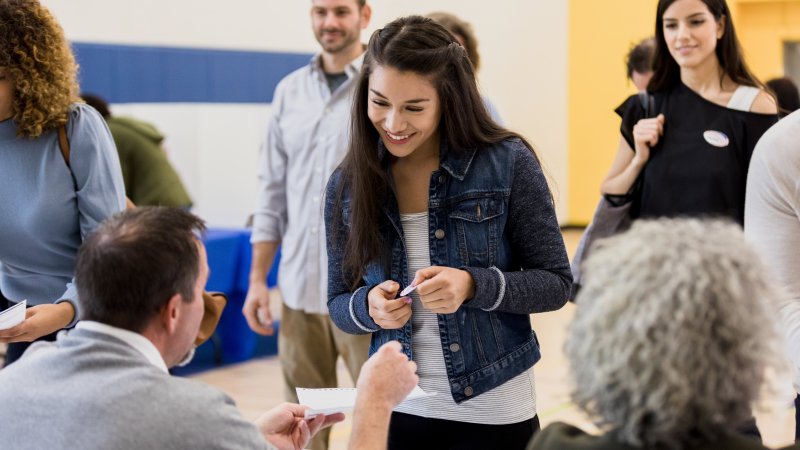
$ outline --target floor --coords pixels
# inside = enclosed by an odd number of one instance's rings
[[[543,358],[536,366],[537,401],[540,420],[543,426],[556,421],[563,421],[574,424],[588,431],[595,430],[590,421],[569,401],[569,371],[562,349],[567,327],[574,313],[574,305],[569,304],[555,312],[532,315],[531,320],[541,343]],[[280,360],[276,357],[259,359],[199,374],[196,378],[218,387],[234,398],[245,416],[253,420],[264,411],[282,401],[282,378],[280,372]],[[781,405],[767,405],[755,415],[766,445],[773,447],[790,444],[793,440],[794,424],[794,409]],[[345,450],[351,427],[349,419],[333,428],[331,436],[331,450]],[[570,256],[574,251],[581,232],[565,231],[564,235]],[[339,371],[340,386],[353,386],[341,361]]]

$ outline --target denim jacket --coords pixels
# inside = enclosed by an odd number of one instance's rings
[[[539,345],[528,314],[559,309],[567,300],[572,281],[569,263],[548,187],[536,157],[519,139],[513,139],[478,149],[455,151],[443,143],[440,154],[440,168],[431,174],[428,199],[431,265],[461,268],[470,273],[474,280],[475,294],[454,313],[437,315],[444,358],[454,400],[459,403],[496,387],[528,369],[541,358]],[[341,243],[346,241],[350,212],[348,191],[344,191],[342,221],[333,223],[336,194],[342,171],[338,170],[331,177],[326,191],[325,214],[329,270],[328,305],[330,315],[335,324],[346,332],[356,334],[372,333],[371,354],[387,341],[398,340],[409,358],[413,358],[411,342],[411,319],[401,329],[381,329],[368,313],[367,293],[388,278],[406,286],[415,276],[409,273],[397,201],[393,194],[383,203],[381,228],[385,244],[385,261],[368,264],[360,287],[353,292],[342,272],[343,249]],[[386,161],[385,148],[379,143],[379,153]]]

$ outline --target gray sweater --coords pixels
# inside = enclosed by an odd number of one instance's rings
[[[65,449],[99,450],[266,449],[271,448],[253,424],[242,417],[231,398],[220,391],[197,381],[171,376],[148,361],[144,355],[121,340],[106,334],[83,329],[75,329],[59,336],[56,343],[37,343],[21,359],[0,372],[0,447],[18,450]]]
[[[114,143],[103,118],[93,108],[77,103],[71,107],[67,129],[71,150],[70,160],[71,170],[67,167],[60,151],[56,130],[51,130],[34,139],[16,137],[17,127],[11,119],[0,122],[0,240],[0,292],[14,303],[26,299],[30,306],[65,300],[70,301],[79,314],[76,288],[72,283],[75,255],[84,238],[107,217],[125,208],[123,179]]]

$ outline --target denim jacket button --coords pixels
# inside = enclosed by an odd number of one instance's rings
[[[446,180],[446,177],[444,175],[440,175],[438,179],[439,184],[444,184]]]
[[[468,396],[469,397],[473,395],[473,388],[468,386],[464,390],[464,395]]]
[[[457,343],[453,343],[451,344],[450,344],[449,348],[451,351],[452,352],[458,352],[460,349],[460,345]]]
[[[434,234],[437,239],[443,239],[445,236],[445,231],[442,229],[437,229]]]

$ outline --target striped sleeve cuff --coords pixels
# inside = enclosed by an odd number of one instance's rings
[[[499,290],[498,295],[494,303],[491,307],[487,308],[480,308],[486,311],[492,311],[498,308],[502,301],[505,295],[506,287],[506,280],[504,275],[501,270],[494,266],[490,268],[490,269],[496,272],[499,278]]]
[[[499,308],[503,302],[508,291],[506,278],[504,273],[496,267],[485,268],[469,267],[461,267],[460,269],[468,272],[473,278],[475,292],[473,297],[464,305],[485,311],[493,311]]]

